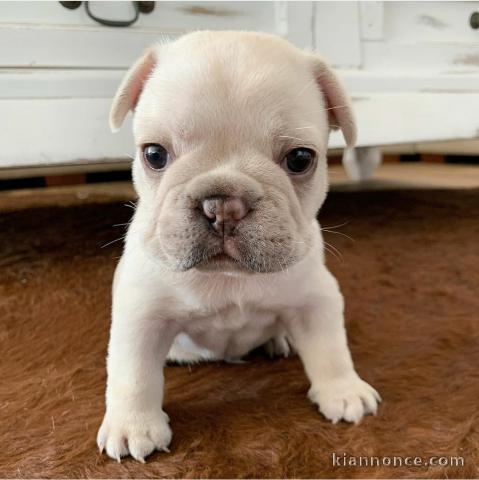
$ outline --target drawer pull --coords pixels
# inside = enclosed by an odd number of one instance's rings
[[[471,14],[470,21],[470,26],[474,29],[479,29],[479,12],[476,11]]]
[[[155,1],[135,1],[131,2],[134,8],[134,15],[132,19],[128,20],[112,20],[99,17],[92,13],[90,9],[89,1],[84,1],[85,9],[88,16],[96,22],[100,24],[112,27],[127,27],[134,24],[138,20],[140,12],[146,14],[151,13],[154,9],[155,5]],[[83,3],[80,1],[60,1],[59,3],[66,8],[72,10],[77,9]]]
[[[80,1],[60,1],[59,3],[66,8],[69,9],[73,10],[79,8],[82,2]]]

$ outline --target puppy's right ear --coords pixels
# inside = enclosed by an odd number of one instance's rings
[[[144,86],[145,82],[157,63],[158,47],[154,45],[148,49],[138,61],[130,68],[119,87],[113,100],[110,112],[109,119],[110,128],[114,132],[118,131],[122,124],[127,114],[130,110],[134,110]]]

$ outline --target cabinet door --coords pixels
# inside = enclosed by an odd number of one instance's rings
[[[360,8],[358,2],[346,1],[344,2],[324,1],[326,2],[315,2],[314,9],[314,17],[315,47],[335,68],[359,68],[361,64]]]
[[[474,73],[479,67],[479,29],[473,29],[470,24],[470,17],[474,11],[479,11],[479,1],[394,2],[370,2],[379,4],[383,12],[383,22],[381,35],[377,39],[363,38],[363,68],[375,70],[394,69],[398,71],[434,71],[438,73],[469,71]]]
[[[479,29],[471,28],[470,17],[474,11],[479,11],[479,2],[411,2],[403,1],[381,2],[341,2],[339,7],[332,3],[321,5],[325,13],[318,7],[317,14],[323,14],[323,20],[317,18],[316,25],[323,25],[322,36],[317,32],[317,48],[326,53],[337,68],[353,98],[359,129],[359,146],[366,146],[476,138],[479,134]],[[331,135],[331,147],[344,146],[340,133],[336,132]],[[358,50],[357,37],[361,45]]]

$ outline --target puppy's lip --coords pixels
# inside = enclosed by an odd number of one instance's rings
[[[225,236],[222,245],[217,249],[211,251],[206,261],[208,262],[212,261],[219,262],[232,262],[239,263],[241,262],[240,255],[237,248],[236,239],[232,237]]]
[[[224,253],[219,253],[212,256],[207,260],[209,261],[231,261],[236,262],[236,260],[234,258],[227,254],[223,252]]]
[[[216,272],[220,273],[222,272],[251,273],[249,269],[239,260],[230,255],[223,250],[223,251],[211,255],[205,260],[195,267],[201,271],[212,272]]]
[[[215,265],[217,267],[221,267],[223,266],[227,268],[232,268],[230,267],[236,268],[241,265],[239,261],[230,255],[224,252],[222,252],[211,256],[207,259],[205,263],[207,263],[211,265]]]

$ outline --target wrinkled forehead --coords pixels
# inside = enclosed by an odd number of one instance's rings
[[[320,91],[312,73],[302,59],[275,54],[270,56],[256,55],[252,52],[234,52],[229,56],[225,53],[197,55],[177,53],[163,56],[147,82],[136,110],[134,129],[137,143],[141,144],[163,140],[174,144],[179,148],[185,143],[189,145],[206,141],[267,142],[277,136],[297,134],[298,139],[311,143],[318,140],[318,136],[325,127],[327,120]]]

